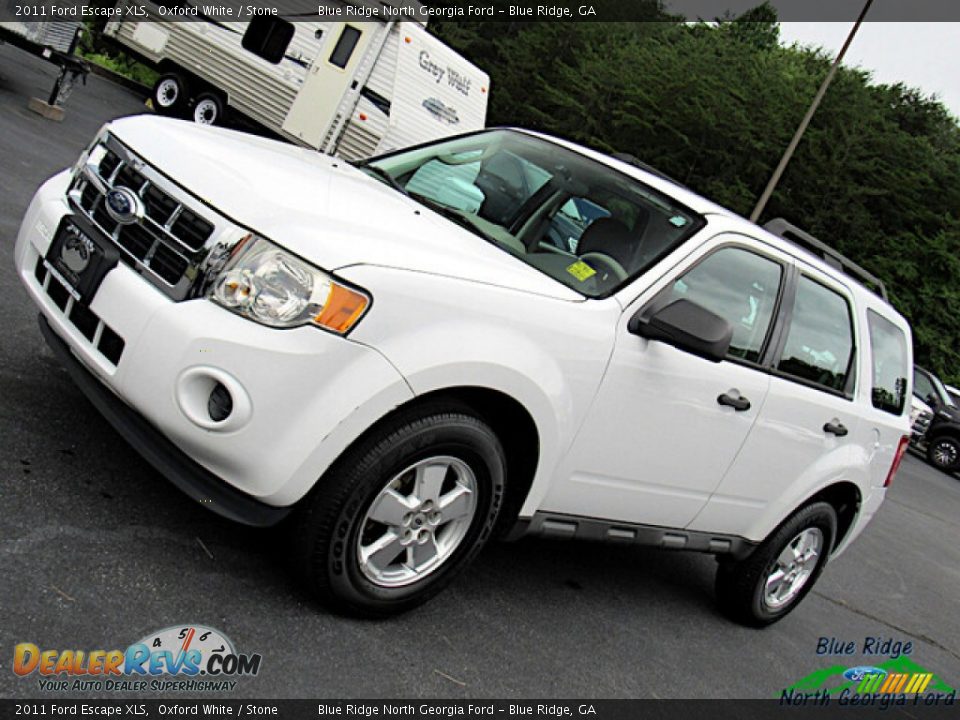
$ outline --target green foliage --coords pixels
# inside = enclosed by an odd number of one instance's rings
[[[89,53],[85,52],[81,55],[88,60],[148,87],[152,87],[158,76],[154,70],[123,55],[109,55],[98,53]]]
[[[492,75],[488,124],[524,126],[580,142],[596,149],[631,153],[701,193],[742,214],[749,214],[829,67],[831,56],[813,48],[779,46],[775,11],[765,4],[730,22],[684,24],[662,15],[660,3],[648,2],[650,23],[431,23],[429,29]],[[781,215],[819,237],[885,280],[896,306],[913,322],[917,362],[936,370],[945,380],[960,380],[960,126],[938,101],[904,85],[875,85],[864,71],[841,67],[760,221]]]
[[[150,87],[156,82],[158,75],[155,71],[130,57],[121,51],[105,43],[100,33],[100,23],[93,21],[86,21],[84,31],[77,52],[82,57],[113,72]]]

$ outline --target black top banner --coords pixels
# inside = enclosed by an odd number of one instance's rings
[[[409,20],[424,23],[441,21],[518,22],[635,22],[664,21],[665,16],[675,21],[711,21],[735,19],[761,4],[759,0],[534,0],[134,0],[0,0],[0,22],[25,22],[109,20],[146,21],[246,21],[259,16],[276,16],[291,21],[319,21],[383,22]],[[960,21],[960,3],[955,0],[874,0],[866,17],[867,22]],[[781,21],[853,22],[863,9],[867,0],[768,0]]]

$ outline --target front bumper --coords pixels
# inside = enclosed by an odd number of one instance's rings
[[[284,508],[297,502],[350,443],[376,420],[414,396],[398,371],[377,350],[310,326],[285,331],[264,327],[235,315],[204,299],[175,302],[122,262],[108,272],[88,307],[97,320],[123,340],[123,351],[115,363],[98,346],[99,334],[91,340],[49,294],[49,284],[58,281],[48,273],[42,281],[36,273],[38,261],[45,257],[61,219],[71,214],[64,195],[69,183],[69,172],[53,177],[38,190],[22,223],[15,252],[17,269],[25,288],[57,339],[67,348],[72,363],[79,362],[87,380],[99,383],[98,397],[112,396],[152,431],[148,434],[129,414],[104,411],[114,423],[137,425],[131,443],[183,488],[183,469],[172,472],[160,455],[176,454],[196,466],[207,480],[220,477],[229,489],[269,507]],[[204,416],[210,378],[224,381],[235,393],[235,414],[219,425]],[[219,500],[221,509],[230,508],[236,520],[242,515],[229,492]],[[210,482],[202,482],[188,494],[210,496]]]
[[[39,317],[40,328],[45,340],[83,393],[128,443],[183,492],[212,511],[229,519],[252,526],[265,527],[278,524],[291,509],[266,505],[247,495],[236,490],[192,460],[137,413],[112,393],[74,356],[66,342],[57,335],[42,313]]]

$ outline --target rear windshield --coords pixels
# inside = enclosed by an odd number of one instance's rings
[[[705,223],[700,216],[644,184],[605,165],[553,143],[518,132],[495,130],[430,144],[371,160],[359,167],[496,246],[587,297],[604,297],[633,279],[696,232]]]
[[[901,415],[905,409],[908,372],[906,339],[903,331],[885,318],[870,310],[868,314],[868,320],[872,362],[872,402],[875,407],[895,415]]]

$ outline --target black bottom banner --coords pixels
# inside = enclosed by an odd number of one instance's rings
[[[528,718],[539,720],[558,718],[576,718],[614,720],[695,718],[701,720],[788,718],[804,717],[857,719],[867,717],[902,718],[956,718],[955,698],[943,698],[937,703],[914,703],[912,696],[896,703],[896,698],[888,697],[886,702],[847,704],[831,699],[802,703],[779,700],[562,700],[558,701],[496,700],[463,701],[459,700],[214,700],[106,700],[84,699],[33,700],[0,700],[0,718],[22,717],[51,718],[66,717],[99,718],[112,717],[135,718],[186,717],[209,718],[396,718]]]

